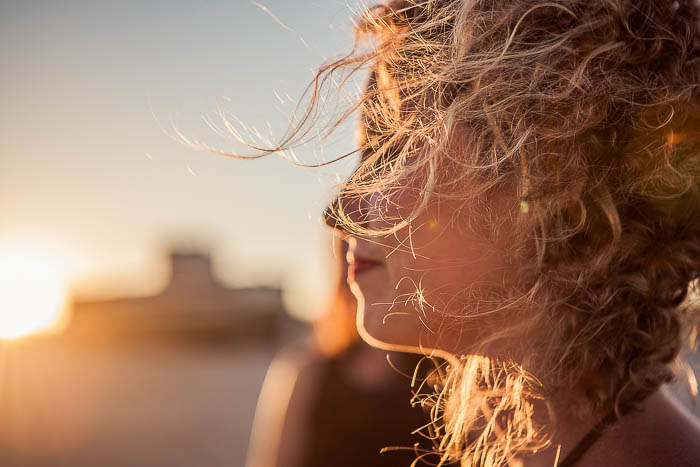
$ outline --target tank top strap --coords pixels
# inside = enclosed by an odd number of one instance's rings
[[[617,420],[616,412],[613,410],[602,420],[597,424],[575,445],[573,449],[561,462],[557,464],[557,467],[573,467],[596,441],[600,438],[606,428]]]

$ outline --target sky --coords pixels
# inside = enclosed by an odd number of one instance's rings
[[[204,121],[220,122],[217,109],[275,139],[283,134],[297,100],[320,63],[353,47],[351,17],[356,4],[350,1],[231,0],[202,2],[168,1],[15,1],[0,4],[0,100],[0,252],[27,250],[53,263],[78,296],[155,293],[167,278],[164,252],[172,245],[209,248],[220,279],[230,285],[281,284],[292,313],[310,319],[322,309],[330,275],[330,235],[320,222],[320,212],[331,197],[338,181],[352,171],[353,158],[319,169],[297,167],[276,156],[254,161],[234,160],[188,147],[176,138],[177,133],[226,151],[242,150],[232,139],[219,137]],[[317,163],[352,149],[353,128],[347,125],[325,145],[311,144],[294,152],[302,162]]]

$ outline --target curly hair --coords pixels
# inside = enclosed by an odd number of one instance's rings
[[[351,53],[321,68],[309,89],[311,105],[276,151],[304,137],[317,117],[320,97],[337,72],[352,74],[369,68],[372,77],[362,96],[330,129],[359,109],[363,126],[358,150],[366,155],[334,205],[334,214],[341,228],[357,235],[381,235],[389,232],[370,230],[354,216],[355,201],[371,192],[401,189],[411,180],[422,198],[411,216],[396,220],[391,232],[406,226],[430,199],[445,197],[484,202],[494,192],[510,186],[518,199],[512,253],[523,257],[499,306],[504,310],[528,303],[528,316],[493,333],[492,340],[547,331],[548,337],[523,350],[521,371],[503,373],[500,369],[512,364],[465,358],[447,373],[443,396],[435,398],[437,433],[444,460],[500,465],[518,449],[535,451],[548,443],[531,419],[532,405],[503,398],[517,392],[545,398],[572,388],[582,388],[586,396],[578,412],[598,420],[611,411],[620,417],[673,377],[672,365],[685,338],[693,334],[699,317],[695,289],[700,273],[700,8],[697,0],[396,0],[366,9],[357,25],[359,44]],[[485,394],[478,421],[464,422],[475,391]],[[488,421],[508,414],[506,431]],[[483,429],[486,437],[470,440],[469,430]],[[538,380],[524,376],[523,367]],[[500,224],[493,222],[494,239]]]
[[[528,367],[539,379],[546,395],[572,387],[585,387],[587,401],[580,411],[599,417],[612,409],[619,417],[674,376],[669,364],[677,357],[683,340],[696,327],[697,307],[689,293],[700,276],[700,47],[698,1],[568,0],[546,2],[527,0],[499,1],[401,0],[367,9],[357,30],[376,41],[369,52],[351,54],[321,70],[319,77],[347,66],[353,72],[368,64],[374,74],[361,101],[364,129],[359,150],[370,154],[343,190],[358,197],[373,191],[400,188],[409,176],[422,181],[420,196],[478,198],[507,183],[515,184],[522,212],[518,219],[519,246],[534,244],[513,280],[512,289],[536,305],[534,316],[499,335],[547,328],[551,335],[524,355]],[[344,229],[363,235],[378,235],[353,219],[349,202],[334,211]],[[453,441],[451,457],[467,463],[464,442]],[[444,423],[445,437],[465,435],[464,431]],[[467,150],[454,150],[454,143],[467,134]],[[395,230],[409,223],[410,218],[396,221]],[[452,398],[459,398],[461,391],[453,387]]]

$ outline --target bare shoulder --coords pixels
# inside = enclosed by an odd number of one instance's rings
[[[660,413],[649,421],[652,425],[648,428],[658,438],[657,451],[667,462],[655,464],[683,467],[688,466],[700,466],[700,422],[684,408],[669,396],[660,391],[654,397],[658,400],[652,400],[651,404],[658,404],[658,408],[652,410]]]
[[[625,417],[612,429],[603,436],[599,448],[589,461],[598,462],[590,465],[640,466],[659,467],[667,466],[680,467],[700,467],[700,423],[669,396],[659,391],[646,400],[641,410]]]

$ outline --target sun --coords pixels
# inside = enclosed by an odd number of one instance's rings
[[[15,252],[0,252],[0,339],[14,339],[38,332],[50,329],[60,321],[65,295],[61,277],[46,259],[27,252]]]

